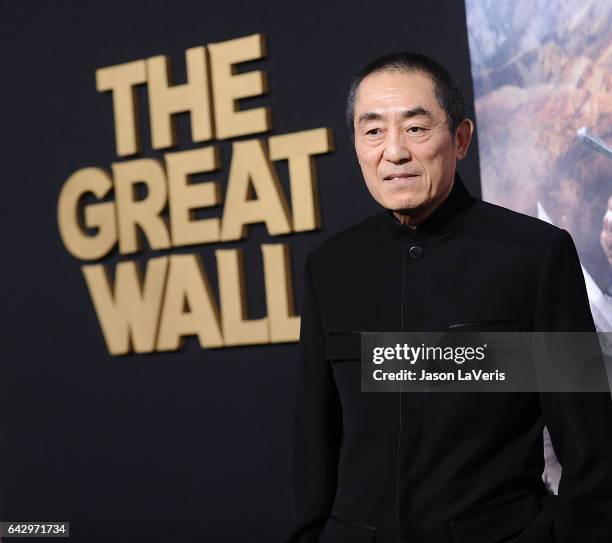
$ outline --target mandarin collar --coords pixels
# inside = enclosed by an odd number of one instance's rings
[[[455,173],[452,189],[443,202],[414,230],[398,221],[392,210],[387,209],[383,210],[385,233],[397,241],[403,243],[411,242],[445,234],[453,229],[461,220],[477,200],[467,190],[458,173]]]

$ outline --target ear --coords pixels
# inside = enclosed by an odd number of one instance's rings
[[[456,156],[457,160],[461,160],[466,156],[473,132],[474,128],[474,124],[471,120],[466,118],[461,123],[457,129],[455,137],[456,149]]]

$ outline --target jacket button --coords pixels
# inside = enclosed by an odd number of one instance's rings
[[[423,254],[423,249],[419,246],[415,245],[415,246],[410,247],[409,252],[410,257],[415,260],[419,260],[422,258]]]

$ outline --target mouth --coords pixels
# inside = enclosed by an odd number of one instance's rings
[[[417,174],[399,173],[391,173],[383,178],[384,181],[395,183],[400,183],[407,182],[414,178],[419,176]]]

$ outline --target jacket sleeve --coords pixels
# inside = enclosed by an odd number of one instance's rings
[[[310,256],[305,267],[297,375],[294,389],[293,424],[291,435],[290,483],[294,514],[294,526],[289,541],[293,543],[312,543],[318,541],[319,535],[330,514],[336,491],[338,458],[342,432],[342,419],[340,401],[330,365],[325,356],[325,331],[318,305],[310,269]]]
[[[542,501],[545,508],[552,519],[555,541],[562,543],[611,542],[612,526],[612,401],[609,392],[548,393],[539,393],[545,423],[549,431],[553,447],[562,467],[558,495],[545,496]],[[534,320],[534,331],[539,332],[595,332],[583,276],[575,246],[567,231],[559,230],[544,263],[540,280]]]

